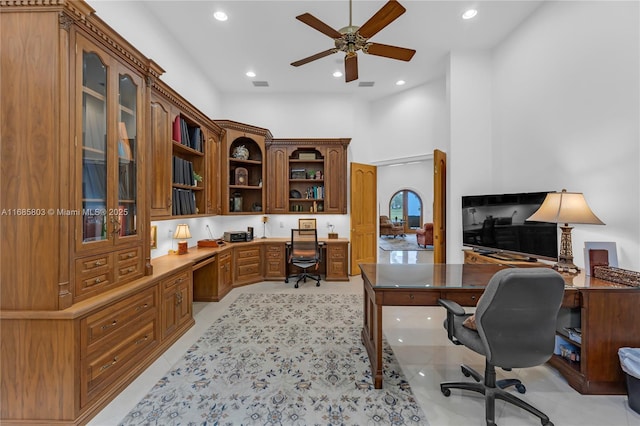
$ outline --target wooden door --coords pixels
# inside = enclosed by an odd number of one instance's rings
[[[351,163],[350,180],[350,211],[351,229],[350,233],[351,251],[351,275],[360,274],[359,263],[377,263],[377,167],[363,164]]]
[[[446,153],[436,149],[434,152],[434,203],[433,207],[434,237],[434,263],[446,263]]]

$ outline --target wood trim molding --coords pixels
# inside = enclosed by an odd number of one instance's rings
[[[269,145],[285,145],[308,146],[316,146],[320,144],[325,145],[348,146],[352,138],[276,138],[278,139],[273,139],[266,144]]]
[[[265,137],[265,142],[271,141],[273,139],[273,135],[271,134],[270,130],[250,125],[229,120],[214,120],[215,123],[223,129],[230,129],[249,134],[261,136]]]

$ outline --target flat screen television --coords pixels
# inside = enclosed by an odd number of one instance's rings
[[[496,194],[463,196],[462,203],[463,246],[471,247],[482,253],[505,259],[532,260],[538,259],[557,260],[558,244],[557,225],[553,223],[526,221],[539,207],[546,197],[547,192],[532,192],[530,193]]]

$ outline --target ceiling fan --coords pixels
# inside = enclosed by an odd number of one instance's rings
[[[361,50],[363,53],[406,61],[411,60],[416,50],[370,42],[368,40],[404,13],[406,9],[395,0],[390,0],[364,24],[360,27],[352,25],[352,0],[349,1],[349,25],[339,30],[334,29],[309,13],[305,13],[296,17],[300,21],[334,39],[335,47],[297,61],[290,64],[297,67],[340,51],[345,53],[345,81],[349,82],[358,79],[357,51]]]

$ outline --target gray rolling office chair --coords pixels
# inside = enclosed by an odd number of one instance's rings
[[[495,366],[506,370],[536,366],[544,363],[552,356],[554,348],[557,316],[564,293],[564,280],[560,274],[549,268],[512,268],[498,271],[491,279],[477,305],[475,316],[476,331],[462,324],[470,315],[459,305],[453,301],[441,299],[437,302],[448,310],[445,325],[449,338],[453,343],[464,346],[486,357],[484,377],[466,365],[461,366],[464,375],[473,377],[476,382],[444,382],[440,384],[443,395],[450,396],[452,387],[482,393],[485,398],[485,417],[487,426],[495,426],[495,398],[500,399],[517,406],[540,418],[542,425],[553,426],[547,415],[503,388],[514,385],[521,394],[527,390],[518,379],[496,380]]]
[[[308,277],[316,281],[316,286],[320,286],[320,274],[315,274],[308,271],[311,268],[317,269],[321,261],[321,251],[318,242],[316,229],[291,229],[291,248],[288,261],[289,263],[302,269],[300,273],[289,276],[284,281],[288,282],[289,278],[297,278],[295,288],[298,288],[300,280],[306,282]]]

